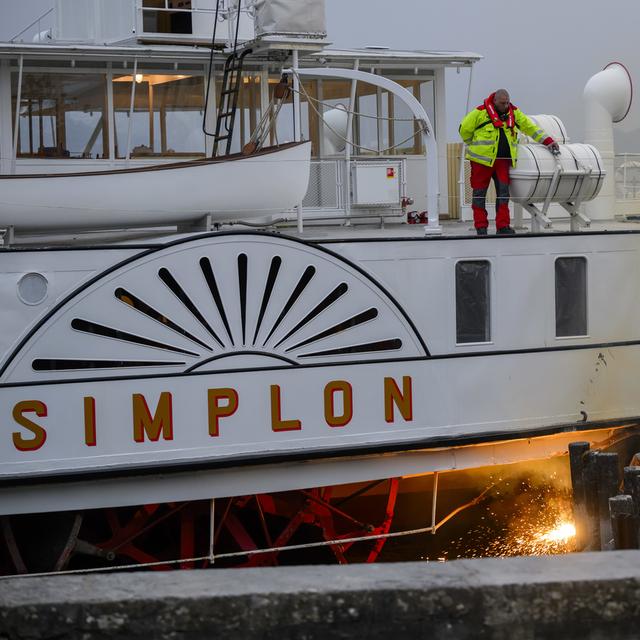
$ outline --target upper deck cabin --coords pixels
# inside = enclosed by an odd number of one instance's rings
[[[211,89],[206,99],[216,0],[57,0],[53,8],[8,42],[0,43],[0,173],[47,173],[115,168],[210,156],[213,142],[202,130],[214,131],[223,64],[233,43],[237,9],[233,2],[221,0],[218,12]],[[355,206],[398,210],[403,196],[413,197],[415,210],[426,210],[426,153],[415,121],[402,101],[381,89],[359,81],[353,93],[351,81],[325,78],[304,80],[301,95],[301,132],[295,132],[292,97],[284,105],[268,142],[281,143],[300,137],[312,141],[311,185],[304,203],[305,209],[335,213]],[[387,77],[407,88],[423,105],[433,123],[436,137],[446,141],[447,115],[445,76],[447,69],[469,68],[482,57],[472,52],[394,51],[379,46],[360,49],[335,49],[327,42],[323,11],[301,30],[282,33],[276,25],[269,34],[265,21],[255,26],[251,8],[244,1],[240,11],[239,46],[253,49],[245,60],[231,153],[242,150],[269,103],[283,68],[292,66],[292,51],[298,52],[300,67],[357,68]],[[396,176],[391,193],[345,193],[345,145],[336,140],[320,116],[340,104],[354,111],[349,162],[352,171],[361,163],[393,161]],[[452,171],[450,189],[447,177],[447,146],[439,145],[441,213],[448,214],[450,198],[455,196],[457,177]],[[0,13],[11,10],[3,5]]]
[[[56,0],[51,9],[16,33],[9,42],[0,43],[0,174],[50,173],[112,169],[212,156],[213,138],[202,131],[214,132],[223,64],[233,46],[238,8],[235,0],[108,0]],[[306,215],[337,219],[344,215],[373,215],[392,223],[407,220],[400,203],[410,197],[416,212],[427,210],[427,153],[417,123],[403,102],[383,89],[363,82],[326,78],[309,78],[303,80],[300,95],[300,131],[295,131],[294,102],[290,95],[267,142],[275,144],[301,138],[312,141],[312,161],[309,188],[303,204]],[[283,69],[292,66],[295,51],[300,67],[356,68],[392,79],[409,90],[426,110],[438,141],[439,213],[443,218],[471,220],[471,194],[461,169],[461,144],[446,145],[451,104],[447,104],[445,76],[448,70],[470,69],[482,56],[471,52],[437,51],[393,51],[381,46],[353,49],[335,49],[327,38],[322,0],[301,0],[294,4],[307,7],[303,18],[285,15],[286,26],[271,18],[257,19],[254,0],[241,0],[237,45],[252,52],[245,58],[231,153],[242,150],[269,104]],[[638,169],[633,158],[616,157],[616,203],[610,217],[639,213]],[[348,145],[335,134],[336,125],[324,122],[340,105],[354,112]],[[470,78],[469,72],[460,74],[460,83]],[[215,48],[211,57],[216,10]],[[208,100],[210,58],[213,64]],[[566,217],[566,212],[557,207],[556,216]],[[4,4],[0,13],[11,11]]]

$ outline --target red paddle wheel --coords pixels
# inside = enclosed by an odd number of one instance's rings
[[[218,499],[213,510],[210,501],[158,504],[87,511],[80,514],[45,514],[2,518],[2,531],[5,549],[2,570],[3,574],[43,572],[137,565],[156,570],[204,568],[210,565],[210,550],[214,555],[214,566],[249,567],[326,562],[332,556],[339,564],[376,561],[386,541],[386,537],[376,537],[372,540],[358,540],[370,536],[383,536],[390,532],[400,480],[395,478],[364,484]]]

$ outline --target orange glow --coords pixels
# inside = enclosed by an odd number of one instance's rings
[[[135,75],[135,82],[137,83],[146,82],[153,86],[185,79],[192,77],[191,75],[179,75],[157,74],[146,74],[138,73]],[[114,78],[113,82],[126,82],[131,83],[134,79],[133,75],[127,75]]]
[[[571,538],[575,538],[576,534],[576,529],[574,524],[570,522],[561,522],[554,528],[538,535],[540,541],[553,544],[561,543],[565,544],[569,542]]]

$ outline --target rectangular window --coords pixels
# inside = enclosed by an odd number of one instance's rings
[[[556,319],[556,337],[562,337],[583,336],[587,335],[587,263],[585,257],[567,257],[555,259],[555,297]]]
[[[18,157],[77,158],[103,158],[108,151],[108,128],[106,124],[106,76],[98,73],[41,73],[25,72],[23,76],[19,108]],[[18,73],[12,73],[13,113],[15,117],[18,88]]]
[[[143,0],[143,32],[148,33],[177,34],[190,34],[193,32],[192,25],[192,5],[191,0]]]
[[[461,261],[456,264],[456,342],[460,344],[489,342],[491,338],[490,321],[490,278],[491,272],[490,263],[485,260],[476,260],[472,261]]]
[[[204,103],[204,77],[197,75],[152,73],[139,66],[135,78],[131,74],[115,75],[113,85],[115,127],[114,134],[116,157],[121,158],[126,156],[129,125],[131,129],[131,158],[156,156],[187,157],[204,155],[205,143],[202,127]],[[135,81],[133,120],[129,123],[132,85]]]

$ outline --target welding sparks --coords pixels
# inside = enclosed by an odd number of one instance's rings
[[[534,483],[529,478],[509,487],[505,482],[500,492],[496,491],[484,503],[484,514],[480,517],[478,525],[461,537],[451,550],[450,557],[502,557],[528,555],[544,555],[568,553],[576,550],[576,531],[573,523],[571,497],[569,492],[556,488],[553,482]]]
[[[539,536],[540,541],[553,544],[562,543],[566,544],[570,539],[575,538],[576,532],[575,526],[569,522],[561,523],[553,529]]]

